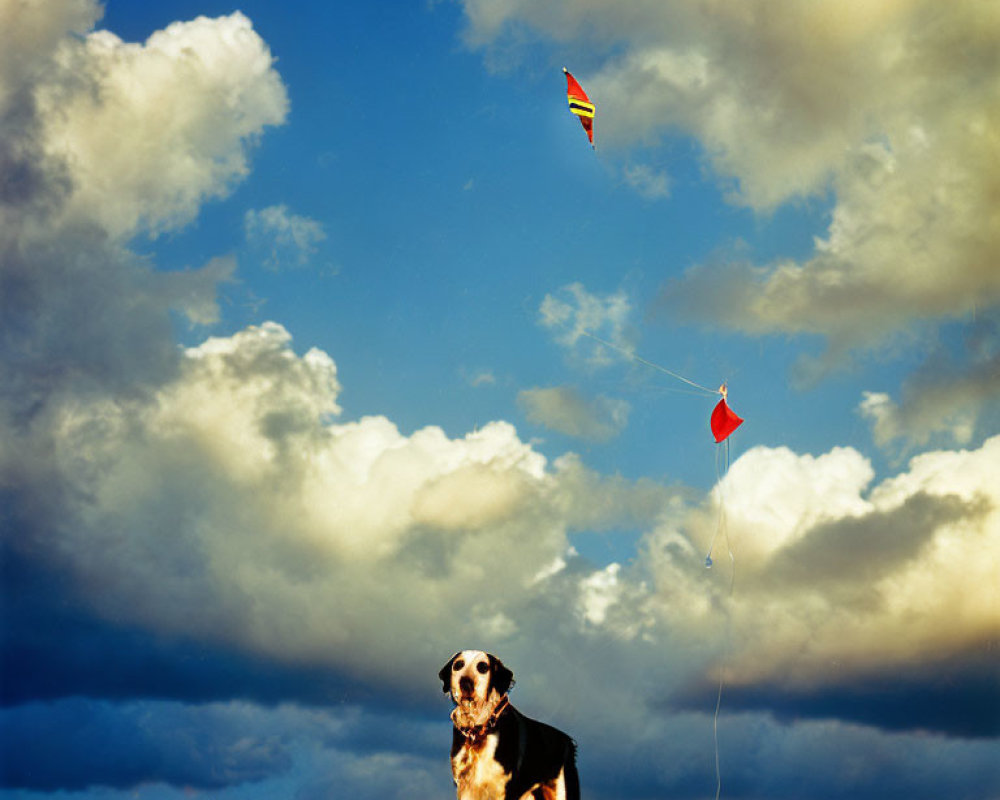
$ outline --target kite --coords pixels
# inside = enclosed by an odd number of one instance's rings
[[[710,420],[710,427],[717,443],[721,443],[745,421],[735,413],[727,404],[727,387],[724,383],[718,390],[721,398],[712,413]]]
[[[567,79],[567,95],[569,110],[579,118],[593,149],[593,129],[596,107],[590,100],[586,93],[570,72],[564,66],[563,71]]]
[[[712,396],[718,395],[722,397],[714,408],[710,418],[710,428],[717,444],[722,444],[744,421],[727,404],[728,394],[727,384],[723,383],[717,390],[712,390],[693,381],[680,374],[660,365],[642,358],[631,351],[603,339],[584,329],[581,333],[607,347],[618,351],[628,359],[664,373],[692,387],[702,393]]]
[[[724,382],[716,391],[688,379],[683,375],[660,365],[642,358],[633,352],[603,339],[584,329],[581,333],[609,348],[619,351],[628,359],[664,373],[686,384],[701,393],[710,396],[722,396],[710,415],[710,428],[718,447],[716,451],[716,482],[719,492],[719,505],[720,511],[719,524],[705,559],[705,566],[711,568],[713,564],[712,555],[719,532],[725,530],[724,500],[722,494],[722,479],[728,471],[730,443],[727,438],[745,421],[728,406],[728,386]],[[730,559],[733,560],[732,550],[729,550]]]

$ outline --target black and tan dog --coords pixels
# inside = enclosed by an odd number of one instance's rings
[[[454,726],[451,753],[452,772],[459,800],[580,800],[579,782],[575,761],[576,749],[573,740],[566,734],[550,726],[526,717],[509,704],[507,693],[513,684],[513,673],[494,656],[479,650],[464,650],[455,654],[439,672],[444,692],[450,695],[456,706],[451,716]]]

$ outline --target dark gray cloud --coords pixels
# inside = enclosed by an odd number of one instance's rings
[[[28,705],[6,710],[1,715],[5,751],[0,779],[5,787],[45,791],[85,789],[94,786],[129,788],[143,783],[158,782],[201,789],[215,789],[257,780],[289,770],[291,761],[286,742],[281,735],[260,733],[253,724],[257,712],[244,706],[211,706],[193,707],[145,702],[122,705],[71,698],[42,706]]]
[[[989,509],[987,500],[968,502],[956,496],[937,496],[919,492],[908,497],[900,506],[890,509],[876,509],[867,514],[816,525],[804,536],[779,552],[766,567],[751,580],[762,585],[794,585],[847,584],[856,592],[863,594],[866,581],[874,581],[897,570],[907,562],[915,558],[941,527],[949,523],[979,517]]]
[[[871,421],[876,443],[891,450],[899,449],[905,454],[917,446],[946,437],[957,444],[966,445],[977,433],[996,430],[1000,421],[1000,314],[977,312],[973,320],[943,328],[939,340],[927,344],[928,354],[922,365],[904,382],[898,402],[882,392],[866,392],[858,411]]]
[[[191,274],[158,275],[132,255],[113,246],[98,228],[84,224],[64,231],[57,239],[39,239],[33,236],[0,238],[4,260],[0,274],[0,316],[3,320],[0,336],[7,379],[4,395],[11,398],[32,398],[34,404],[63,388],[120,392],[169,379],[176,368],[178,353],[174,343],[168,295],[175,293],[170,282],[189,279]]]
[[[807,720],[835,720],[869,726],[885,732],[928,732],[949,737],[988,740],[1000,736],[1000,673],[997,669],[996,651],[1000,644],[1000,631],[997,636],[981,640],[962,648],[942,652],[938,657],[902,662],[873,669],[858,670],[845,665],[826,680],[808,685],[770,680],[744,685],[724,685],[724,707],[727,712],[764,712],[785,723]],[[699,680],[670,699],[671,707],[688,710],[706,709],[714,703],[718,689],[718,682]]]
[[[431,674],[422,677],[423,691],[402,692],[399,686],[388,687],[326,666],[304,666],[280,662],[226,644],[163,634],[140,627],[114,623],[90,613],[85,597],[67,581],[65,574],[28,559],[9,546],[0,547],[0,604],[5,622],[0,631],[0,705],[10,707],[76,696],[111,701],[154,699],[193,703],[241,701],[267,706],[288,702],[331,708],[345,702],[363,703],[375,713],[393,708],[416,714],[431,714],[440,707]]]
[[[70,183],[68,172],[60,162],[45,158],[41,147],[40,128],[33,96],[28,88],[20,87],[12,92],[0,109],[0,174],[5,178],[0,183],[0,218],[8,224],[22,223],[27,215],[48,216],[69,193]]]

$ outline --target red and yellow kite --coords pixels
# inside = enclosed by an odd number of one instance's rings
[[[593,149],[593,127],[596,107],[590,100],[586,93],[570,72],[564,66],[563,70],[567,79],[567,90],[569,110],[579,118]]]

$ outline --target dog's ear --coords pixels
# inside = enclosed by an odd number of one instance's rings
[[[452,670],[452,666],[455,660],[460,654],[460,650],[452,656],[439,672],[438,675],[443,684],[442,691],[445,693],[450,693],[451,689],[451,679],[450,675]]]
[[[515,685],[513,672],[504,665],[499,659],[492,655],[488,655],[492,673],[492,687],[501,695],[505,694]]]

